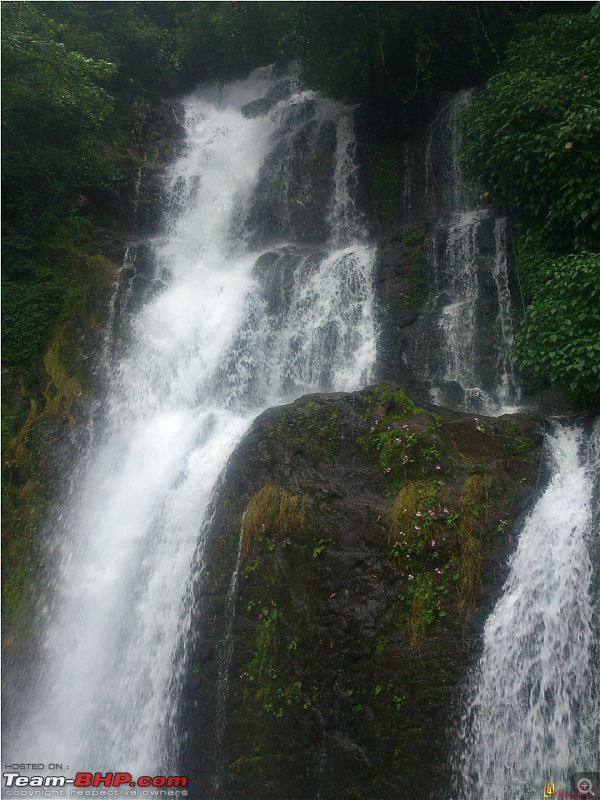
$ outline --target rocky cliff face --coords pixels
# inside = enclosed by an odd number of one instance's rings
[[[181,765],[199,796],[249,798],[426,798],[443,786],[445,765],[452,739],[453,701],[477,646],[482,622],[500,590],[513,529],[533,496],[541,436],[535,424],[521,415],[488,420],[415,403],[396,386],[383,385],[352,394],[307,396],[292,405],[267,411],[259,418],[232,458],[215,501],[215,512],[203,563],[199,565],[193,631],[197,631],[182,708],[182,726],[187,733]]]

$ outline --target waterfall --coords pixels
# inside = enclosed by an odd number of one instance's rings
[[[376,355],[372,249],[367,245],[353,199],[356,177],[351,108],[299,89],[295,81],[279,79],[272,69],[260,69],[245,80],[196,92],[184,102],[187,146],[165,175],[165,234],[146,243],[156,270],[144,302],[127,321],[119,320],[119,347],[106,340],[109,384],[101,431],[77,473],[77,488],[49,540],[53,550],[51,586],[43,616],[45,626],[39,679],[31,690],[24,720],[11,739],[8,757],[20,762],[62,763],[67,773],[127,769],[134,776],[173,768],[177,736],[173,729],[189,622],[192,566],[201,561],[211,495],[227,460],[255,417],[268,406],[287,402],[307,392],[357,389],[371,380]],[[132,283],[122,281],[110,313],[114,319]],[[269,99],[267,114],[251,114],[253,102]]]
[[[514,316],[508,274],[506,218],[494,217],[490,209],[477,207],[477,187],[465,180],[460,163],[460,114],[471,98],[471,91],[462,91],[445,104],[430,127],[424,157],[424,195],[427,208],[441,217],[429,237],[426,248],[427,262],[433,294],[429,312],[437,331],[436,345],[426,364],[426,372],[431,384],[434,402],[467,411],[496,415],[518,410],[519,388],[513,372],[509,353],[513,339],[512,320]],[[410,176],[405,182],[405,187],[410,185]]]
[[[509,795],[519,800],[540,797],[544,784],[554,782],[558,791],[571,774],[598,770],[599,698],[594,692],[594,602],[590,553],[593,513],[594,485],[600,441],[600,428],[587,448],[581,430],[558,425],[548,441],[554,465],[554,475],[526,521],[510,564],[510,572],[501,598],[485,625],[483,655],[473,676],[462,727],[459,767],[464,800],[476,797],[487,800]]]
[[[462,800],[495,800],[508,796],[523,800],[541,796],[545,783],[568,789],[577,773],[599,770],[599,705],[594,661],[598,622],[594,599],[592,559],[593,507],[600,488],[594,482],[600,448],[600,429],[590,438],[579,428],[556,423],[546,442],[552,464],[552,478],[521,529],[503,593],[484,628],[482,657],[470,675],[463,704],[455,761],[455,795]],[[520,389],[509,358],[514,336],[514,315],[509,276],[506,218],[494,215],[492,209],[476,207],[476,188],[464,180],[460,164],[460,114],[472,93],[460,92],[440,110],[428,131],[422,164],[405,154],[405,163],[422,167],[424,188],[421,206],[409,196],[415,175],[405,178],[404,211],[435,213],[436,221],[425,247],[431,298],[426,316],[435,333],[426,366],[435,403],[496,416],[518,410]]]

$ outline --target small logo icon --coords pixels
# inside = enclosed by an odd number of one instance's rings
[[[583,777],[577,781],[577,788],[580,793],[587,796],[591,798],[595,798],[594,786],[591,780],[587,777]]]
[[[554,797],[555,791],[555,784],[552,782],[548,782],[543,789],[543,798],[550,798]]]
[[[571,794],[584,800],[600,800],[600,772],[582,771],[570,774],[571,782]]]

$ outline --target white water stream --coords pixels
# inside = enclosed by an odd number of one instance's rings
[[[67,772],[120,770],[152,776],[167,768],[188,624],[191,566],[202,542],[203,520],[216,482],[235,446],[260,410],[315,390],[352,390],[370,382],[376,353],[372,281],[373,251],[364,243],[352,196],[355,174],[351,109],[298,90],[276,104],[267,115],[247,119],[239,109],[273,89],[277,81],[268,68],[219,90],[200,91],[185,102],[188,147],[166,176],[167,234],[153,243],[160,288],[132,318],[126,354],[112,368],[104,429],[88,459],[74,497],[53,537],[58,555],[52,595],[44,612],[43,675],[31,692],[27,714],[4,760],[63,764]],[[256,232],[249,222],[258,182],[277,182],[277,162],[268,162],[277,146],[288,162],[298,153],[297,137],[309,130],[313,139],[327,125],[337,136],[330,176],[329,239],[316,247],[280,241],[270,248],[279,260],[278,292],[265,281],[257,260],[263,254],[250,244]]]
[[[600,428],[589,438],[579,427],[555,423],[545,442],[553,476],[521,529],[501,598],[485,625],[482,657],[470,677],[459,730],[456,764],[456,796],[464,800],[525,800],[541,797],[544,785],[553,781],[557,790],[570,791],[573,774],[600,771],[600,699],[598,695],[598,663],[594,663],[598,631],[598,610],[590,552],[598,546],[594,501],[599,502],[598,465],[600,454]],[[461,410],[498,416],[516,411],[521,396],[510,358],[514,327],[508,271],[506,218],[492,216],[491,209],[477,209],[474,187],[464,181],[459,160],[460,144],[459,117],[471,94],[463,91],[443,108],[430,130],[425,160],[425,191],[431,204],[440,203],[450,221],[438,225],[429,241],[427,253],[442,349],[431,375],[435,402],[452,405],[457,392],[447,393],[451,382],[461,387]],[[483,279],[494,302],[493,313],[483,311],[486,296],[482,290]],[[440,151],[446,156],[440,169]]]
[[[441,352],[435,364],[428,366],[433,387],[432,396],[437,405],[456,406],[455,395],[448,393],[447,384],[458,383],[462,392],[461,410],[496,415],[517,411],[520,393],[509,356],[513,338],[513,310],[508,278],[506,218],[495,218],[493,237],[486,243],[485,222],[490,228],[491,209],[478,207],[476,187],[464,179],[460,161],[460,115],[472,96],[470,90],[458,93],[441,111],[431,127],[425,157],[425,193],[429,203],[441,205],[446,214],[450,211],[451,221],[437,226],[428,242],[427,258],[434,289],[433,305],[437,310]],[[492,285],[493,307],[485,316],[482,283],[487,274]],[[436,182],[434,166],[442,151],[445,166]],[[485,376],[493,369],[493,377]]]
[[[590,442],[579,428],[556,424],[546,443],[552,471],[551,481],[537,502],[521,530],[502,595],[485,626],[482,656],[469,681],[460,730],[457,764],[458,795],[464,800],[498,800],[507,797],[523,800],[540,797],[547,781],[568,789],[569,774],[599,769],[599,702],[593,691],[596,679],[592,662],[596,639],[594,616],[597,612],[590,555],[593,539],[593,506],[599,451],[598,430]],[[514,334],[513,311],[508,279],[506,219],[500,216],[492,220],[491,209],[476,209],[474,188],[465,182],[460,168],[458,119],[471,94],[463,91],[443,110],[437,121],[446,131],[449,180],[440,187],[452,216],[449,224],[439,226],[428,247],[444,351],[434,381],[433,397],[441,404],[447,403],[446,384],[455,381],[462,391],[461,409],[496,416],[517,411],[521,393],[509,358]],[[482,314],[482,281],[486,275],[496,307],[493,317]],[[485,383],[484,374],[492,364],[494,379]]]
[[[557,791],[568,789],[570,774],[599,770],[600,697],[593,691],[598,664],[594,664],[596,598],[593,587],[593,573],[589,550],[593,543],[594,482],[598,480],[598,457],[600,453],[600,427],[587,443],[580,429],[560,426],[548,438],[554,468],[554,476],[527,519],[511,562],[510,573],[502,596],[485,625],[483,654],[474,675],[462,725],[462,752],[459,759],[463,799],[495,800],[509,796],[516,799],[541,797],[544,784],[554,782]]]

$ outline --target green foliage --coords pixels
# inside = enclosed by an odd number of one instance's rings
[[[31,285],[5,281],[3,285],[2,310],[4,333],[3,363],[10,367],[30,363],[45,343],[49,326],[60,310],[64,295],[62,288],[53,282],[41,283]]]
[[[372,387],[365,392],[365,402],[367,409],[367,414],[365,418],[372,416],[374,406],[379,405],[383,407],[383,415],[394,420],[401,420],[404,416],[423,413],[423,409],[419,408],[409,396],[404,391],[396,389],[391,385],[383,384],[383,385]]]
[[[569,236],[579,247],[597,242],[600,229],[600,197],[598,191],[598,174],[600,170],[600,39],[598,32],[598,8],[588,14],[550,16],[524,28],[522,35],[510,46],[505,68],[490,80],[484,92],[473,100],[465,115],[466,128],[465,157],[472,173],[482,179],[487,189],[506,201],[531,223],[541,226],[552,236]]]
[[[564,256],[546,263],[539,286],[517,337],[514,351],[517,363],[535,376],[549,378],[575,400],[592,403],[600,398],[600,254],[581,253]]]
[[[429,438],[435,431],[438,423],[435,417],[416,405],[406,393],[386,384],[368,389],[364,394],[365,414],[365,421],[369,423],[368,432],[356,440],[365,453],[377,460],[383,475],[389,484],[396,485],[407,477],[413,465],[420,465],[420,472],[437,473],[441,468],[439,464],[435,466],[431,463],[434,457],[440,454],[435,444],[429,442]],[[429,418],[424,425],[422,419],[411,421],[410,417],[415,417],[425,415]],[[423,461],[427,462],[426,469]]]
[[[465,112],[465,160],[472,175],[481,179],[488,190],[514,210],[519,224],[518,265],[523,292],[531,304],[515,344],[514,355],[519,366],[539,381],[550,379],[574,401],[587,403],[600,396],[600,336],[599,331],[600,263],[597,254],[600,241],[600,195],[598,177],[600,170],[600,49],[600,3],[586,14],[563,14],[545,17],[536,23],[524,26],[518,39],[510,45],[506,64]]]
[[[309,709],[316,701],[318,693],[316,686],[306,687],[296,675],[289,676],[289,663],[298,647],[301,638],[297,635],[290,639],[284,649],[285,657],[278,653],[278,640],[284,638],[281,629],[285,614],[280,607],[272,602],[260,609],[256,626],[253,652],[242,675],[243,683],[243,699],[245,704],[251,706],[258,716],[268,715],[280,719],[288,712],[298,713],[299,709]]]
[[[333,96],[366,102],[381,119],[387,119],[394,128],[395,112],[419,90],[433,86],[451,89],[464,85],[466,75],[471,82],[474,75],[490,71],[505,48],[520,14],[541,14],[550,4],[487,3],[478,5],[462,3],[341,2],[271,3],[279,8],[278,28],[281,36],[280,57],[301,60],[304,78],[312,85]]]
[[[405,481],[397,493],[391,515],[388,536],[388,555],[398,574],[401,586],[401,595],[406,629],[414,646],[418,645],[427,629],[435,619],[446,616],[442,597],[447,593],[446,570],[439,567],[439,548],[446,524],[447,510],[441,508],[438,501],[439,485],[433,481]]]
[[[408,591],[409,601],[409,611],[407,619],[407,630],[413,646],[417,646],[428,628],[435,619],[440,616],[445,616],[441,597],[446,589],[440,580],[436,581],[430,573],[424,573],[416,576],[410,584]]]
[[[282,60],[282,53],[287,53],[283,60],[289,59],[292,55],[288,52],[291,19],[294,13],[291,3],[276,3],[257,2],[249,3],[214,2],[210,3],[172,3],[175,10],[173,29],[176,59],[181,68],[181,78],[192,86],[202,80],[227,81],[234,77],[240,77],[254,68]]]
[[[277,680],[276,657],[277,622],[282,616],[282,610],[273,604],[269,607],[265,607],[260,612],[256,629],[254,653],[247,667],[246,677],[253,687],[245,691],[246,702],[252,697],[259,705],[260,711],[272,713],[275,711],[273,704],[275,689],[275,681]]]
[[[122,177],[125,162],[130,159],[135,137],[151,138],[153,106],[149,98],[173,88],[177,68],[172,38],[137,4],[36,3],[16,2],[2,5],[3,94],[2,101],[3,268],[4,272],[3,310],[5,329],[3,363],[8,367],[27,366],[44,348],[50,323],[62,311],[73,318],[72,302],[81,300],[80,286],[88,287],[85,258],[78,259],[78,270],[66,277],[64,248],[86,249],[93,226],[105,212],[114,226],[109,210],[115,209],[117,179]],[[166,7],[152,12],[156,18],[173,22],[173,15]],[[117,156],[119,145],[127,142],[128,157]],[[79,213],[83,195],[90,216]]]
[[[24,233],[58,189],[63,187],[78,191],[111,175],[93,140],[99,134],[112,111],[112,99],[101,83],[114,74],[114,65],[104,60],[95,60],[67,47],[55,39],[52,21],[42,16],[31,3],[6,3],[2,7],[3,91],[2,95],[3,165],[3,181],[5,186],[18,193],[23,191],[23,182],[36,186],[38,200],[26,215],[23,205],[18,211],[18,228]]]

